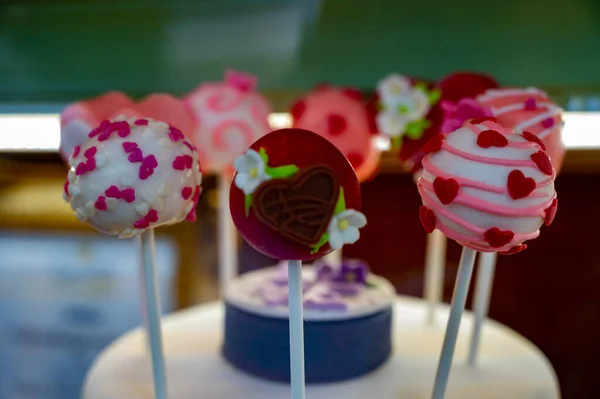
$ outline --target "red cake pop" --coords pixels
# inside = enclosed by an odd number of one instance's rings
[[[348,160],[331,142],[319,135],[309,131],[294,128],[275,131],[257,140],[244,155],[237,158],[234,163],[236,171],[230,193],[230,209],[234,223],[247,242],[260,252],[273,258],[284,260],[310,260],[318,258],[345,244],[354,243],[359,237],[359,229],[366,224],[366,218],[359,212],[361,201],[359,182]]]

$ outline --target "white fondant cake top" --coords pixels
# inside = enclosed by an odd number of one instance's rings
[[[381,277],[369,273],[367,277],[354,274],[352,267],[346,269],[344,277],[353,276],[346,281],[342,281],[337,277],[329,278],[323,275],[323,266],[304,266],[303,274],[304,319],[311,321],[346,320],[371,315],[391,307],[395,299],[396,291],[389,281]],[[225,297],[226,302],[248,312],[263,316],[277,318],[287,318],[289,314],[288,303],[287,266],[283,263],[278,266],[270,267],[246,273],[231,282]],[[360,279],[364,277],[365,283],[361,284],[356,278]],[[344,260],[343,263],[352,265],[352,261]]]

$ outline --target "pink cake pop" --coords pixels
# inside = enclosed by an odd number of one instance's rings
[[[456,131],[445,136],[437,135],[424,148],[429,153],[423,160],[423,172],[418,181],[418,188],[423,201],[419,214],[425,230],[430,233],[436,228],[462,245],[482,252],[517,253],[526,248],[525,241],[536,238],[543,223],[550,224],[556,212],[557,200],[554,185],[555,172],[539,141],[533,136],[518,134],[490,120],[472,120]]]
[[[61,114],[61,141],[59,151],[66,164],[75,146],[83,144],[88,138],[88,133],[103,121],[112,119],[118,116],[135,117],[146,117],[165,122],[176,127],[187,135],[192,131],[195,124],[193,115],[184,105],[182,101],[168,94],[160,93],[151,94],[140,101],[136,103],[123,93],[116,91],[112,91],[93,99],[79,102],[69,105]]]
[[[561,136],[564,125],[562,118],[563,110],[550,99],[547,94],[537,88],[504,88],[502,89],[492,89],[477,97],[477,101],[483,106],[491,109],[492,116],[496,117],[499,123],[520,133],[528,132],[537,137],[542,141],[555,169],[560,170],[565,151]]]
[[[291,114],[293,118],[293,127],[312,131],[328,139],[346,156],[354,168],[359,181],[364,181],[373,175],[378,166],[381,151],[373,145],[373,136],[370,131],[368,115],[362,95],[359,91],[348,88],[336,88],[326,85],[320,85],[312,92],[297,101],[291,108]]]
[[[196,150],[178,129],[165,123],[149,119],[123,118],[105,121],[89,133],[87,141],[75,147],[69,161],[70,168],[64,188],[65,200],[71,204],[77,218],[104,233],[126,238],[142,233],[148,229],[163,225],[195,220],[195,209],[201,190],[200,186],[202,178]]]
[[[268,116],[271,111],[270,105],[262,95],[255,91],[257,79],[250,75],[234,71],[226,71],[225,76],[225,82],[203,84],[191,93],[184,97],[184,101],[196,118],[197,124],[195,129],[189,136],[198,147],[201,162],[206,171],[219,173],[230,168],[234,159],[245,151],[251,144],[269,131]]]
[[[310,260],[318,258],[346,244],[353,243],[359,238],[359,231],[366,223],[366,218],[358,211],[361,203],[360,189],[357,177],[347,159],[332,143],[315,133],[299,129],[282,129],[271,133],[256,141],[245,154],[237,157],[234,164],[236,172],[230,193],[230,210],[235,225],[247,242],[260,252],[275,259],[286,260]]]

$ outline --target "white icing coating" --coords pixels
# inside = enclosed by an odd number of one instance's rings
[[[396,297],[396,292],[391,283],[382,277],[371,275],[370,279],[373,283],[373,287],[365,288],[356,296],[343,298],[347,308],[343,310],[304,309],[304,319],[310,321],[345,320],[371,315],[391,307]],[[246,273],[231,282],[225,296],[225,301],[245,311],[263,316],[275,318],[288,318],[289,310],[287,306],[277,306],[267,305],[263,296],[256,294],[261,288],[280,275],[281,271],[280,267],[270,267]],[[314,278],[315,270],[310,266],[304,266],[303,271],[303,278],[310,280]],[[319,287],[315,287],[305,297],[305,301],[311,295],[319,295]],[[281,291],[287,293],[287,286],[282,286]]]
[[[545,219],[545,210],[550,207],[556,197],[554,186],[555,171],[550,175],[543,173],[530,156],[542,151],[540,146],[509,130],[496,123],[487,121],[477,125],[468,124],[464,127],[446,136],[441,150],[427,156],[423,162],[423,171],[418,181],[418,188],[425,206],[432,210],[436,218],[436,227],[449,237],[464,245],[476,250],[498,252],[507,251],[527,240],[536,238]],[[535,187],[531,193],[521,198],[516,199],[509,195],[509,175],[515,171],[521,171],[525,177],[535,180]],[[449,204],[443,204],[435,191],[434,182],[437,177],[444,179],[454,179],[459,187],[455,198]],[[496,131],[508,140],[508,146],[483,148],[476,143],[480,133],[490,130]],[[500,246],[491,247],[485,239],[485,232],[493,228],[514,233],[514,238]]]
[[[87,222],[101,232],[126,238],[139,234],[147,229],[194,219],[194,207],[201,189],[200,185],[202,178],[197,153],[189,142],[178,134],[172,134],[170,126],[164,123],[144,118],[148,125],[136,124],[137,118],[118,117],[112,122],[125,122],[129,133],[122,135],[116,130],[105,140],[100,133],[84,142],[78,151],[69,158],[70,168],[65,185],[65,199],[71,206],[80,221]],[[91,162],[89,170],[84,167]]]

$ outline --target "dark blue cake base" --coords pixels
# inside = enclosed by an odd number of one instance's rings
[[[390,308],[372,315],[348,320],[330,321],[304,321],[305,347],[305,374],[307,383],[324,383],[345,380],[365,374],[375,369],[387,360],[391,353],[392,308]],[[223,355],[227,361],[240,370],[265,379],[283,382],[290,382],[289,330],[288,319],[269,318],[244,311],[230,304],[226,304],[224,344]]]

